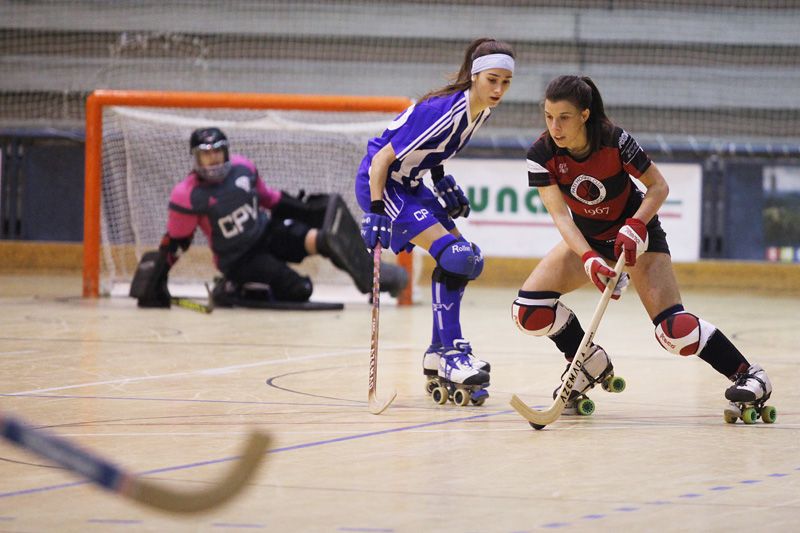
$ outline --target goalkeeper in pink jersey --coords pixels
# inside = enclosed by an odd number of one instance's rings
[[[216,284],[213,296],[215,305],[224,306],[256,304],[261,301],[308,302],[313,290],[312,280],[294,270],[286,263],[299,263],[308,255],[320,254],[328,258],[339,268],[347,272],[362,293],[370,293],[372,283],[372,262],[361,241],[357,224],[339,195],[313,195],[306,198],[294,196],[266,185],[253,162],[241,155],[230,154],[227,136],[218,127],[196,129],[189,139],[194,169],[171,191],[167,228],[157,252],[150,252],[143,257],[131,288],[131,296],[137,297],[139,307],[169,307],[171,299],[167,286],[168,274],[182,252],[189,248],[197,227],[204,233],[214,254],[214,261],[224,277]],[[386,279],[382,279],[381,288],[396,294],[404,288],[407,278],[403,270],[393,265],[386,265]]]

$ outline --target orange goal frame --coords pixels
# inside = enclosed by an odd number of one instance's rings
[[[343,112],[401,112],[411,104],[413,100],[403,97],[379,97],[355,96],[239,93],[170,92],[158,91],[96,90],[87,97],[86,106],[83,268],[83,297],[99,297],[101,221],[102,167],[102,116],[104,107],[115,105],[150,107],[257,109],[274,109]],[[412,261],[410,254],[400,253],[397,260],[411,275]],[[409,283],[398,299],[399,304],[411,304],[412,283]]]

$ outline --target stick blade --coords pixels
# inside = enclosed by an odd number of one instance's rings
[[[192,491],[181,491],[160,485],[138,478],[133,478],[124,491],[125,495],[138,502],[153,508],[174,513],[195,513],[214,509],[227,502],[240,493],[255,474],[266,455],[270,442],[270,436],[260,433],[252,433],[249,438],[243,453],[226,475],[216,484],[208,489]]]
[[[515,410],[520,415],[529,422],[538,425],[545,426],[550,424],[559,418],[563,409],[563,402],[555,402],[549,409],[543,411],[532,409],[514,393],[511,399],[510,404]]]
[[[372,414],[378,415],[384,412],[394,400],[397,394],[396,390],[394,390],[387,401],[381,402],[376,396],[375,391],[370,391],[369,396],[369,409]]]

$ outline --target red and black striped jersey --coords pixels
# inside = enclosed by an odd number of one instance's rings
[[[527,154],[528,180],[531,187],[558,185],[573,216],[574,223],[585,236],[598,240],[613,239],[626,219],[634,214],[642,202],[643,194],[631,179],[631,175],[638,178],[650,167],[652,161],[635,140],[621,128],[615,127],[604,133],[599,149],[583,160],[574,159],[566,149],[554,146],[546,131],[533,143]]]

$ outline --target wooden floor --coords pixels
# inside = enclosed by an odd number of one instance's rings
[[[197,516],[177,517],[150,510],[101,491],[40,459],[0,441],[0,531],[300,531],[343,532],[494,531],[798,531],[800,520],[800,358],[800,294],[782,292],[684,291],[686,308],[721,327],[751,360],[763,364],[773,381],[776,424],[728,425],[722,419],[726,381],[699,359],[674,357],[660,349],[635,292],[611,304],[595,340],[606,348],[629,387],[621,394],[592,391],[598,409],[592,417],[564,417],[542,431],[535,431],[507,405],[514,392],[536,407],[548,405],[564,365],[550,341],[521,335],[510,320],[510,303],[517,289],[470,287],[465,298],[462,321],[477,355],[492,362],[491,396],[483,407],[436,406],[423,392],[420,357],[429,340],[430,312],[425,303],[408,308],[384,306],[381,316],[379,396],[397,388],[396,402],[381,416],[370,415],[366,404],[371,310],[365,300],[337,312],[219,310],[208,316],[186,310],[139,310],[132,299],[81,300],[78,277],[0,276],[0,404],[3,408],[73,440],[153,480],[185,490],[210,484],[226,470],[248,431],[267,430],[275,439],[264,466],[248,489],[228,506]],[[563,298],[587,324],[600,294],[586,289]]]

